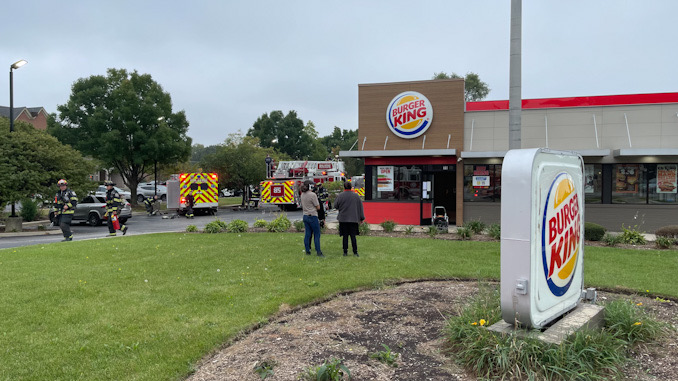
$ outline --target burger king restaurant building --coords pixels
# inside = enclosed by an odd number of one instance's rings
[[[359,117],[358,142],[352,150],[339,152],[341,157],[356,157],[365,159],[365,214],[368,222],[377,223],[392,219],[400,224],[430,225],[434,207],[444,206],[451,224],[462,225],[465,221],[480,220],[487,223],[499,223],[501,201],[501,185],[502,160],[508,149],[508,101],[464,102],[464,80],[456,79],[359,85]],[[622,224],[651,232],[662,226],[678,223],[678,93],[661,93],[522,100],[521,148],[541,147],[578,152],[585,159],[585,220],[598,223],[613,231],[620,231]]]

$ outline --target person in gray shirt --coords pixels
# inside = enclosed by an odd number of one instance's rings
[[[338,211],[339,233],[343,240],[343,255],[347,257],[348,247],[348,238],[350,237],[354,255],[358,256],[356,236],[359,235],[359,226],[365,219],[362,201],[358,195],[352,191],[352,185],[347,180],[344,184],[344,192],[337,196],[334,205]]]
[[[310,188],[309,184],[305,183],[301,186],[301,204],[303,212],[303,220],[305,228],[305,233],[304,242],[306,255],[311,255],[311,236],[313,236],[317,256],[324,257],[320,245],[320,226],[318,216],[318,211],[320,208],[320,204],[317,196]]]

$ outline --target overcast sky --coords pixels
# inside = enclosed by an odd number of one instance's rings
[[[358,128],[358,84],[431,79],[435,72],[475,72],[492,88],[487,100],[508,99],[509,74],[510,0],[362,1],[173,1],[117,1],[26,0],[3,3],[0,54],[6,68],[19,59],[26,59],[29,64],[14,72],[14,106],[44,107],[50,113],[68,100],[72,83],[79,78],[106,73],[106,68],[123,68],[150,74],[171,95],[174,110],[185,110],[190,123],[189,134],[195,143],[208,145],[222,142],[229,133],[248,130],[259,115],[275,110],[296,110],[301,119],[313,121],[321,136],[329,133],[335,125],[347,130]],[[636,0],[523,0],[522,98],[534,98],[664,92],[678,92],[678,22],[678,0]],[[0,76],[0,87],[5,89],[0,105],[9,105],[8,74]]]

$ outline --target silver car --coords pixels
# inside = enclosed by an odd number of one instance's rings
[[[150,183],[140,184],[137,188],[137,199],[138,203],[142,203],[145,197],[152,197],[155,193],[155,188],[154,184]],[[157,193],[160,200],[166,201],[167,197],[167,187],[159,184],[157,186]]]
[[[115,187],[114,188],[122,197],[128,201],[131,201],[131,192],[122,190],[121,188]],[[94,196],[101,197],[106,197],[107,190],[106,186],[102,185],[100,185],[96,191]]]
[[[72,223],[78,222],[80,223],[85,222],[92,226],[97,226],[107,220],[106,214],[106,207],[105,198],[93,194],[82,199],[76,206],[73,216]],[[121,224],[124,224],[128,219],[132,217],[132,209],[129,202],[125,202],[119,214],[119,220]],[[53,221],[55,210],[53,207],[49,214],[50,221]]]

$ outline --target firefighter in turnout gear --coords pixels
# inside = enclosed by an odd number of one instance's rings
[[[113,225],[113,216],[117,216],[119,212],[122,208],[124,204],[122,197],[114,188],[115,182],[107,181],[103,184],[107,187],[106,198],[106,208],[107,224],[109,231],[109,236],[116,236],[116,231]],[[128,228],[124,225],[120,225],[120,229],[125,236]]]
[[[194,218],[194,212],[193,208],[195,200],[194,201],[194,197],[190,192],[186,197],[186,212],[185,216],[190,219]]]
[[[73,237],[70,226],[77,202],[77,198],[76,193],[69,189],[67,181],[63,179],[58,181],[59,190],[55,196],[55,204],[56,210],[54,219],[58,219],[64,238],[64,241],[72,241]]]
[[[149,216],[154,215],[155,215],[159,212],[153,208],[158,199],[158,195],[155,195],[151,197],[146,197],[144,198],[144,202],[147,213]]]

